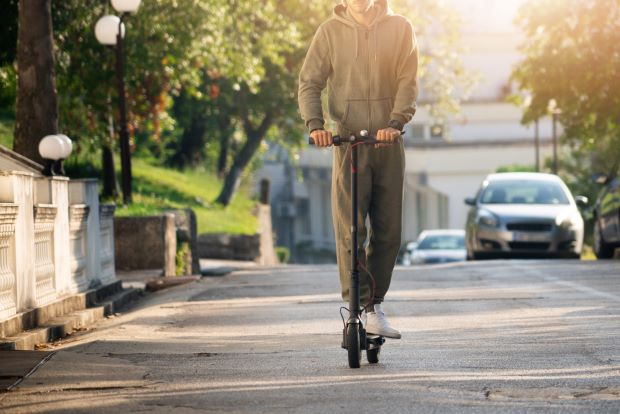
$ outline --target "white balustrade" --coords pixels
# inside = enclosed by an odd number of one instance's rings
[[[43,177],[35,179],[34,234],[34,257],[36,300],[38,306],[44,305],[52,301],[56,298],[55,256],[54,234],[55,228],[55,218],[57,214],[57,207],[52,203],[51,181]]]
[[[89,281],[87,273],[87,263],[86,254],[87,240],[86,236],[87,228],[87,223],[89,212],[89,206],[82,204],[74,204],[69,206],[69,232],[71,263],[71,275],[70,292],[81,292],[87,290],[89,286]]]
[[[53,177],[51,180],[51,193],[52,203],[57,206],[57,212],[54,224],[55,229],[54,236],[54,244],[55,250],[54,255],[56,287],[57,296],[61,297],[67,294],[71,293],[72,282],[71,263],[71,253],[69,225],[69,180],[64,177]]]
[[[54,231],[54,225],[57,209],[55,205],[37,204],[34,209],[35,234],[34,243],[35,278],[36,282],[36,301],[39,306],[47,304],[56,298],[55,282]]]
[[[100,251],[101,261],[101,279],[102,283],[107,284],[116,281],[114,254],[114,217],[115,205],[103,204],[100,207],[99,221],[100,219],[100,243],[101,247]]]
[[[16,313],[16,284],[15,261],[15,226],[18,210],[18,205],[7,203],[0,203],[0,321],[13,315]]]
[[[43,177],[30,172],[0,171],[0,322],[12,317],[18,313],[44,305],[74,293],[83,292],[98,286],[115,282],[114,239],[114,205],[99,206],[97,180],[70,180],[64,177]]]

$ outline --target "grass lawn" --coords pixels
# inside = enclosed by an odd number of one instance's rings
[[[165,209],[191,207],[197,215],[198,233],[254,234],[257,230],[257,221],[253,213],[255,201],[250,198],[248,185],[242,185],[232,203],[226,208],[214,203],[222,184],[213,174],[197,171],[188,171],[182,172],[153,165],[143,160],[137,158],[132,160],[133,184],[134,191],[133,196],[134,203],[129,207],[117,207],[116,216],[154,215]]]
[[[134,194],[133,192],[134,203],[126,208],[119,205],[116,214],[121,216],[153,215],[172,208],[192,208],[197,215],[198,233],[205,233],[255,234],[257,230],[257,221],[253,213],[255,201],[251,199],[248,185],[241,186],[231,205],[225,208],[213,202],[221,188],[221,182],[211,173],[196,171],[181,172],[176,170],[161,167],[150,164],[144,160],[134,158],[132,167]],[[12,149],[14,120],[0,113],[0,144]],[[117,159],[116,166],[120,165]]]
[[[6,118],[0,115],[0,144],[12,150],[13,144],[13,139],[14,119]]]

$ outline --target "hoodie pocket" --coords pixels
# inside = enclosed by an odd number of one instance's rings
[[[341,123],[344,128],[349,132],[357,132],[369,128],[368,107],[368,100],[353,99],[355,100],[346,100],[345,108]]]
[[[370,127],[373,132],[382,129],[387,128],[390,120],[390,116],[393,108],[393,99],[389,97],[384,98],[374,99],[370,101]]]
[[[392,111],[393,101],[391,97],[385,98],[377,98],[369,100],[364,99],[358,100],[346,100],[345,108],[341,123],[346,130],[353,131],[368,130],[373,133],[380,129],[386,128],[390,120],[390,115]]]

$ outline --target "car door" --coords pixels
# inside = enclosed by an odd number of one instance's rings
[[[601,220],[601,228],[605,241],[610,242],[615,242],[620,241],[620,178],[616,178],[611,181],[601,199],[599,216]]]

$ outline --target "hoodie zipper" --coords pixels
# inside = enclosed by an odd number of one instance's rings
[[[371,86],[371,61],[370,57],[371,55],[369,37],[369,29],[366,29],[365,34],[367,54],[367,85],[368,83],[367,92],[367,112],[368,126],[367,130],[370,135],[371,132],[371,117],[370,98],[371,90],[370,92]]]

